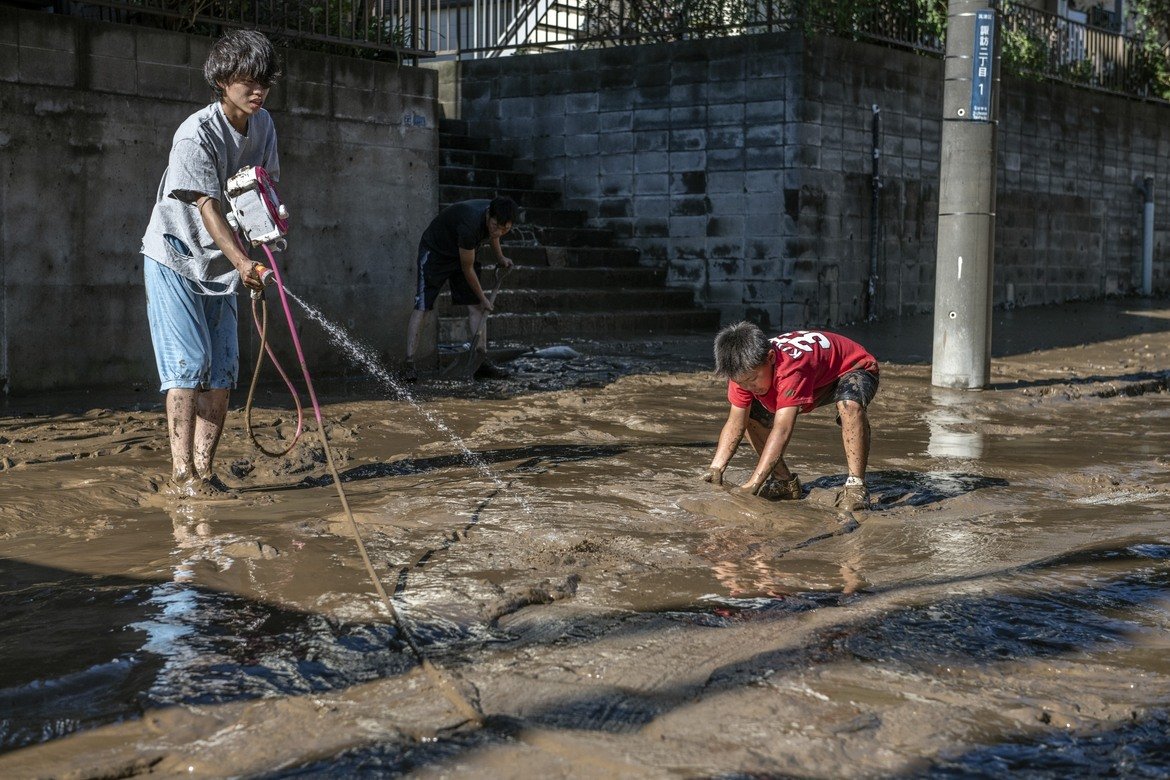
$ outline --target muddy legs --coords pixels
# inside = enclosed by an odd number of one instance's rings
[[[213,463],[215,454],[222,432],[227,410],[229,389],[212,389],[199,394],[197,398],[197,413],[194,429],[194,461],[197,474],[209,479],[213,474]]]
[[[225,389],[203,391],[196,389],[174,388],[167,391],[166,403],[170,449],[172,457],[173,479],[178,484],[194,478],[211,476],[213,460],[226,416],[229,390]]]
[[[427,320],[427,316],[429,312],[417,309],[413,309],[408,324],[407,335],[406,356],[406,360],[409,364],[413,361],[423,323]]]
[[[173,388],[167,391],[166,400],[169,440],[172,458],[172,477],[177,484],[192,478],[196,475],[193,452],[194,422],[196,413],[198,389]]]
[[[867,414],[865,408],[855,401],[839,401],[836,406],[840,416],[843,445],[845,453],[849,475],[864,480],[866,471],[870,446],[871,432]]]
[[[468,306],[468,319],[470,331],[475,342],[470,345],[472,350],[476,350],[486,352],[487,337],[485,319],[488,313],[484,307],[480,305]]]

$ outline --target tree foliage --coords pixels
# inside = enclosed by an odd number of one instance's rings
[[[939,53],[945,48],[948,0],[585,0],[585,25],[579,34],[585,45],[616,45],[788,30],[884,43]],[[1062,18],[1039,11],[1017,0],[1001,0],[999,7],[1004,21],[999,42],[1003,72],[1034,79],[1051,78],[1138,95],[1170,99],[1170,48],[1170,0],[1132,0],[1131,11],[1135,37],[1094,51],[1087,49],[1085,28]]]
[[[1132,11],[1135,31],[1143,43],[1143,49],[1154,75],[1157,93],[1162,99],[1170,100],[1170,0],[1133,0]]]

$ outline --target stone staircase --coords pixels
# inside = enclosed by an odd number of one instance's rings
[[[464,199],[510,196],[521,206],[522,220],[504,241],[504,251],[517,265],[502,281],[488,328],[490,347],[537,347],[562,341],[661,336],[717,330],[720,314],[696,308],[692,289],[665,287],[666,269],[641,266],[639,250],[616,245],[613,231],[587,226],[584,211],[563,208],[561,192],[537,188],[533,174],[517,170],[513,157],[491,151],[489,139],[468,135],[465,122],[444,119],[440,126],[440,208]],[[437,304],[440,350],[469,340],[465,308],[450,305],[449,292],[444,291]],[[490,269],[483,274],[483,286],[489,294],[497,279]],[[495,265],[489,246],[481,249],[480,261],[486,266]]]

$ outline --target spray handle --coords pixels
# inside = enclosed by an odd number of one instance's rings
[[[251,289],[250,294],[253,299],[258,300],[263,299],[263,288],[275,283],[276,279],[273,270],[259,263],[254,263],[253,270],[257,275],[261,281],[262,287],[258,289]]]
[[[255,263],[253,269],[260,279],[263,286],[269,286],[275,282],[275,275],[273,270],[259,263]]]

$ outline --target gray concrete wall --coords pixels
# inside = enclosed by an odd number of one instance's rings
[[[725,321],[747,317],[776,328],[854,321],[862,315],[870,261],[873,105],[880,107],[881,142],[877,311],[885,316],[932,310],[941,124],[942,65],[939,59],[855,42],[780,34],[466,62],[440,76],[445,112],[470,121],[474,132],[495,137],[600,224],[613,226],[653,264],[667,264],[672,282],[695,287],[702,302],[721,311]],[[1155,287],[1170,289],[1170,107],[1056,85],[1008,78],[1002,86],[995,302],[1035,304],[1129,292],[1140,286],[1140,198],[1133,179],[1153,174],[1161,202],[1156,223]]]
[[[200,70],[211,41],[186,35],[6,9],[0,20],[0,372],[12,392],[129,384],[158,388],[146,318],[139,247],[174,132],[184,118],[212,100]],[[283,76],[266,103],[277,126],[282,171],[279,189],[292,214],[288,253],[277,256],[290,289],[389,359],[400,359],[412,295],[416,241],[437,208],[437,80],[434,72],[366,61],[287,51]],[[349,364],[329,346],[321,329],[296,311],[310,367],[319,373],[347,371]],[[254,337],[245,295],[241,300],[242,383],[249,381]],[[289,341],[282,321],[270,326],[272,342],[283,348]]]

